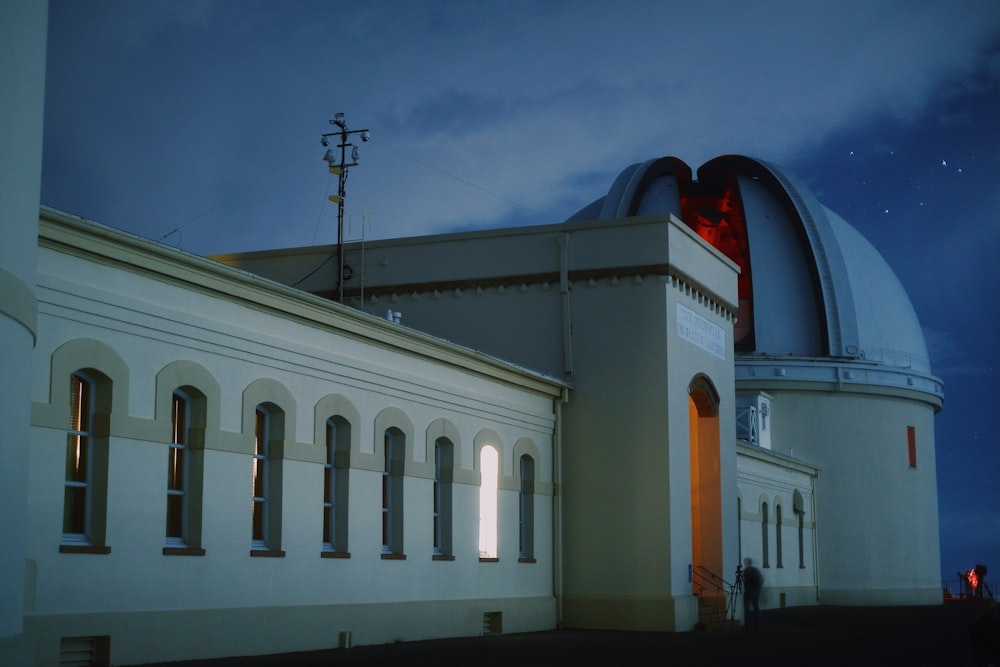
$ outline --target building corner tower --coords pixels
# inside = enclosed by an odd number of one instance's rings
[[[0,546],[0,663],[11,667],[32,664],[32,651],[24,636],[24,615],[26,607],[25,560],[29,442],[32,374],[31,365],[36,332],[37,302],[34,290],[40,196],[48,8],[47,0],[6,0],[0,4],[0,86],[5,98],[0,108],[0,226],[5,240],[0,246],[0,348],[0,367],[4,380],[0,388],[0,417],[5,425],[0,435],[0,524],[5,534]]]

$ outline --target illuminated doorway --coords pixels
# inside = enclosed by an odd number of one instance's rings
[[[695,570],[694,592],[701,590],[707,580],[723,576],[722,537],[722,513],[720,467],[720,435],[718,410],[719,402],[718,395],[710,381],[705,376],[697,376],[689,387],[689,426],[692,538],[692,564]],[[705,590],[710,594],[716,591]]]

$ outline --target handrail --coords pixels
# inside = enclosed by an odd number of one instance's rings
[[[698,588],[698,593],[702,593],[705,589],[710,587],[721,591],[721,588],[716,584],[706,577],[696,569],[693,572],[693,582]]]
[[[948,579],[942,580],[942,589],[950,591],[953,597],[958,599],[973,598],[987,598],[993,600],[997,599],[994,592],[984,578],[979,580],[978,585],[978,590],[971,585],[967,573],[957,572],[957,579]],[[958,584],[958,588],[957,592],[951,590],[951,585],[952,581]]]
[[[719,575],[715,573],[705,566],[699,564],[694,567],[693,573],[695,577],[705,580],[710,585],[717,590],[724,593],[730,592],[734,588],[732,584]]]
[[[734,585],[708,568],[699,564],[694,567],[692,571],[694,583],[698,585],[701,591],[705,590],[706,586],[711,586],[724,597],[728,598],[726,614],[731,622],[735,622],[736,600],[742,589],[739,572],[737,574],[737,581]]]

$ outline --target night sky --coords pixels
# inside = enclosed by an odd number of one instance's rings
[[[442,232],[559,222],[606,192],[617,173],[632,163],[670,154],[694,168],[721,154],[744,154],[783,166],[800,177],[824,203],[861,231],[897,272],[923,325],[935,374],[945,382],[945,406],[935,421],[943,581],[981,561],[1000,573],[1000,450],[993,422],[1000,421],[997,342],[1000,321],[1000,5],[994,0],[696,2],[444,1],[50,1],[42,204],[201,255],[336,242],[336,209],[325,197],[335,191],[319,141],[335,112],[345,112],[349,128],[372,130],[348,181],[346,238],[390,238]]]

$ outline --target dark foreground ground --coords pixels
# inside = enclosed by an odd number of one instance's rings
[[[158,667],[330,667],[385,665],[499,667],[551,667],[577,665],[705,665],[744,666],[893,665],[963,667],[991,664],[977,661],[970,637],[970,626],[980,607],[974,600],[953,600],[936,607],[816,607],[777,609],[763,612],[763,631],[746,633],[742,628],[679,633],[560,630],[544,632],[423,641],[311,652],[184,662],[158,663]],[[1000,634],[994,625],[990,635],[994,642],[1000,641]]]

